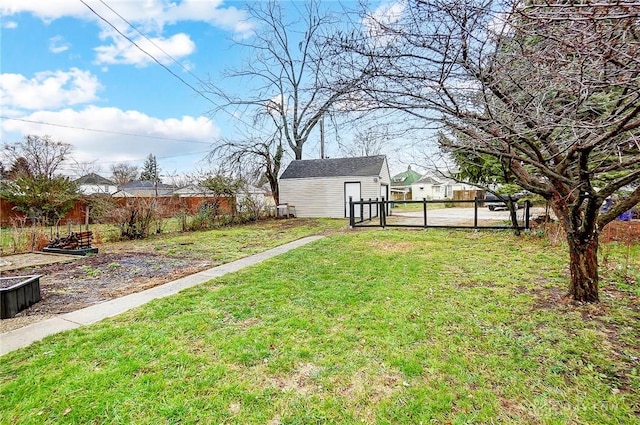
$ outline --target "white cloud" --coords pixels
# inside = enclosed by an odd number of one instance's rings
[[[20,13],[29,13],[46,22],[49,22],[64,16],[68,16],[87,19],[90,17],[91,13],[80,1],[74,0],[38,1],[12,0],[3,0],[0,4],[0,13],[4,16],[9,16]]]
[[[174,23],[187,20],[194,21],[203,21],[218,27],[233,31],[239,34],[245,34],[249,33],[253,30],[253,26],[248,21],[246,12],[233,6],[229,7],[221,7],[224,1],[218,0],[203,1],[201,0],[184,0],[178,4],[173,3],[167,9],[163,17],[166,23]]]
[[[8,20],[2,22],[2,27],[6,29],[14,29],[18,27],[18,26],[17,22]]]
[[[277,116],[281,115],[281,109],[287,110],[288,106],[285,98],[282,94],[278,94],[267,101],[265,106],[268,112],[273,116]]]
[[[88,71],[84,71],[72,67],[68,72],[62,71],[47,71],[36,73],[33,78],[29,79],[20,74],[5,73],[0,75],[0,86],[3,96],[3,108],[8,110],[17,109],[37,110],[42,109],[53,109],[91,102],[98,99],[97,92],[102,88],[97,78]]]
[[[70,44],[69,43],[65,41],[64,37],[63,37],[59,35],[57,36],[51,37],[49,40],[49,50],[53,53],[61,53],[69,49],[70,48]]]
[[[93,11],[77,0],[34,1],[16,0],[3,0],[0,4],[0,15],[5,17],[20,13],[29,13],[47,22],[64,17],[69,17],[96,22],[101,29],[100,36],[102,40],[110,40],[111,44],[96,47],[96,64],[132,64],[139,67],[147,66],[153,60],[126,40],[102,20],[102,17],[163,63],[171,62],[163,52],[153,45],[155,43],[176,59],[191,55],[195,50],[195,44],[187,34],[181,33],[170,36],[163,34],[165,26],[182,22],[201,22],[233,32],[234,36],[245,37],[252,32],[253,26],[249,23],[246,12],[233,6],[225,7],[223,0],[184,0],[180,1],[166,0],[122,1],[112,2],[108,5],[97,1],[87,1]],[[69,48],[69,45],[51,41],[50,50],[55,53],[59,53]],[[152,43],[143,37],[130,27],[130,23],[154,42]]]
[[[225,7],[223,0],[184,0],[180,1],[166,0],[147,0],[143,1],[129,1],[109,2],[112,8],[130,22],[146,31],[153,31],[161,33],[165,25],[183,21],[205,22],[211,25],[239,33],[246,33],[251,31],[252,27],[247,21],[246,12],[233,6]],[[17,0],[3,0],[0,4],[0,14],[7,16],[24,12],[29,13],[47,22],[64,17],[73,17],[81,19],[99,21],[99,18],[78,0],[35,1]],[[123,22],[101,2],[86,2],[100,15],[113,22]]]
[[[368,15],[362,20],[362,24],[365,28],[366,34],[372,37],[383,37],[390,36],[386,28],[386,27],[398,22],[404,13],[406,5],[405,1],[401,0],[394,2],[381,4],[378,8]]]
[[[509,21],[512,17],[507,13],[496,13],[489,22],[487,26],[487,31],[490,37],[497,37],[504,36],[509,34],[513,31],[513,27],[510,25]]]
[[[138,46],[164,64],[170,64],[172,61],[167,54],[177,60],[189,55],[195,51],[195,45],[188,35],[180,33],[166,39],[161,37],[147,39],[140,37],[134,40]],[[132,64],[138,67],[143,67],[153,62],[151,58],[140,49],[124,38],[118,35],[113,35],[114,44],[96,47],[96,64]],[[103,38],[108,37],[103,32]]]
[[[17,134],[16,140],[27,134],[49,134],[56,140],[67,142],[73,145],[73,158],[79,162],[91,162],[96,160],[106,172],[112,163],[124,161],[143,161],[151,153],[157,156],[161,167],[168,171],[172,171],[167,164],[177,164],[176,160],[164,159],[195,152],[190,161],[199,160],[205,156],[204,152],[211,149],[211,143],[218,139],[220,132],[215,123],[205,117],[183,116],[179,118],[160,119],[138,111],[126,111],[112,107],[89,106],[81,110],[64,109],[59,111],[42,111],[19,117],[30,122],[8,119],[2,121],[3,138],[8,138],[6,133]],[[132,135],[124,135],[84,130],[80,128],[103,130]],[[59,126],[42,125],[35,122],[53,123]],[[176,140],[164,140],[156,138],[167,138]]]

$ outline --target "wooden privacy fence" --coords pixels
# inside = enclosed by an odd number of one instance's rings
[[[21,222],[28,223],[32,223],[29,215],[17,210],[13,204],[4,199],[0,198],[0,226],[7,227]],[[71,210],[65,214],[62,220],[60,220],[60,224],[75,223],[85,223],[86,211],[89,204],[88,200],[81,199],[76,202]]]
[[[510,218],[506,220],[494,219],[480,219],[479,214],[480,209],[484,207],[485,200],[477,198],[472,200],[456,200],[457,206],[469,206],[464,210],[473,210],[473,217],[467,220],[461,218],[458,223],[437,223],[429,222],[429,211],[451,211],[451,208],[441,208],[448,201],[442,200],[434,200],[390,201],[385,199],[353,200],[350,196],[349,201],[349,219],[351,228],[362,227],[379,227],[432,228],[484,229],[511,229],[526,230],[530,229],[531,201],[524,201],[522,220],[516,219],[515,225]],[[394,204],[401,204],[418,205],[422,208],[414,210],[411,220],[391,220],[396,217],[392,212]],[[496,221],[508,221],[508,224],[496,225]],[[429,209],[429,205],[437,204],[438,208]],[[513,202],[515,208],[515,201],[507,201],[507,203]]]
[[[195,214],[203,208],[214,208],[218,214],[229,214],[235,211],[235,197],[217,197],[213,196],[187,197],[167,196],[169,197],[123,197],[117,198],[105,197],[101,200],[112,202],[114,207],[125,207],[141,203],[153,203],[159,215],[164,218],[169,218],[181,212],[189,214]],[[20,222],[30,223],[30,217],[26,214],[15,209],[15,205],[0,197],[0,226],[10,226]],[[87,219],[87,209],[91,207],[92,199],[89,197],[78,200],[58,223],[60,225],[85,223]]]

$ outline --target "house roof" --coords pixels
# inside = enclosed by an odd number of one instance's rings
[[[316,159],[312,160],[296,160],[291,162],[280,178],[285,179],[320,177],[361,176],[380,176],[386,157],[382,155],[375,156],[344,158]]]
[[[415,182],[415,184],[424,184],[437,185],[441,185],[442,183],[431,176],[427,176],[429,175],[422,177],[422,178]]]
[[[203,186],[192,184],[174,191],[173,193],[176,195],[191,195],[210,196],[214,194],[214,192],[207,188]]]
[[[401,173],[394,175],[391,179],[391,186],[406,186],[410,185],[420,179],[421,175],[417,172],[411,169],[410,165],[407,170]]]
[[[95,173],[90,173],[75,180],[75,183],[82,185],[110,185],[115,186],[115,183],[112,181]]]
[[[123,185],[121,185],[121,189],[125,190],[135,190],[148,189],[152,190],[156,189],[172,189],[175,187],[159,182],[157,184],[153,181],[145,180],[135,180],[137,181],[132,181]]]
[[[111,195],[114,197],[135,197],[135,194],[127,192],[122,190],[118,190],[118,191]]]

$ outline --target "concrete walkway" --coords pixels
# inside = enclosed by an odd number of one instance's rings
[[[185,277],[141,292],[135,293],[69,313],[64,314],[4,333],[0,335],[0,356],[17,349],[24,347],[49,335],[94,323],[106,318],[118,315],[128,310],[142,305],[152,300],[175,294],[187,288],[195,286],[224,275],[258,263],[322,238],[322,236],[311,236],[244,258]]]

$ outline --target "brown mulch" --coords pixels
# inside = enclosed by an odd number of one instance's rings
[[[142,252],[113,252],[81,257],[72,262],[41,265],[15,270],[2,271],[2,277],[40,274],[41,301],[18,313],[15,318],[0,320],[0,333],[9,331],[46,318],[80,309],[92,305],[157,286],[162,284],[211,267],[210,263],[200,260]]]

